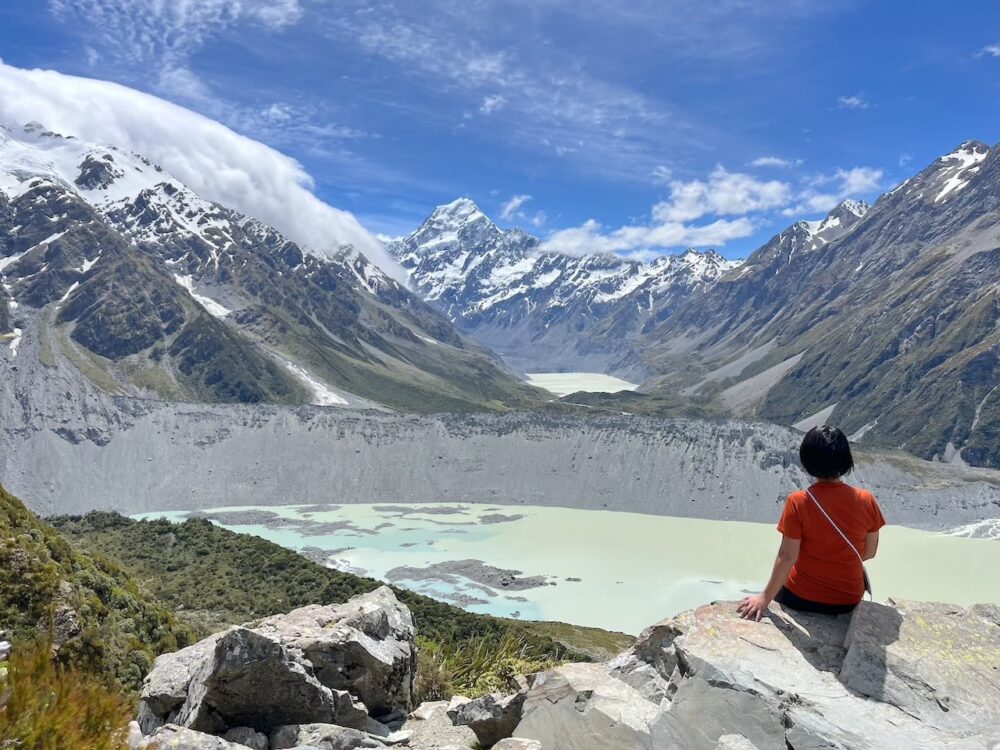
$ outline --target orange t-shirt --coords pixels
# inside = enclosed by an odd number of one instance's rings
[[[785,585],[795,595],[811,601],[829,604],[856,604],[864,595],[862,563],[804,490],[789,494],[777,528],[785,537],[801,540],[800,552]],[[859,552],[863,554],[867,534],[879,530],[886,522],[872,493],[841,482],[820,481],[809,488],[824,509]]]

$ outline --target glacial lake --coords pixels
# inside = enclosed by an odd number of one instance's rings
[[[625,390],[635,390],[639,385],[613,376],[600,373],[580,372],[566,372],[564,373],[527,373],[525,377],[528,383],[534,386],[543,388],[560,397],[581,391],[590,392],[603,392],[614,393]]]
[[[769,573],[779,539],[773,525],[559,508],[470,504],[389,504],[228,507],[202,511],[217,523],[238,532],[256,534],[336,568],[392,582],[476,612],[527,619],[556,620],[636,634],[646,626],[678,612],[714,600],[742,598],[746,593],[759,591]],[[884,528],[878,557],[868,565],[877,599],[901,598],[946,601],[962,605],[1000,601],[1000,540],[969,538],[892,526]],[[189,511],[143,513],[136,518],[185,519]],[[501,571],[521,571],[513,577]]]

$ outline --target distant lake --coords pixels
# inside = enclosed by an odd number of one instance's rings
[[[779,538],[773,525],[543,507],[437,504],[416,505],[382,504],[376,505],[231,507],[205,511],[215,522],[242,533],[251,533],[305,554],[332,567],[385,580],[440,599],[451,601],[475,612],[528,619],[556,620],[634,633],[666,617],[713,600],[736,599],[760,589],[771,569]],[[953,602],[962,605],[1000,600],[1000,541],[958,537],[900,527],[885,528],[877,559],[868,563],[877,599],[892,597]],[[189,512],[145,513],[137,518],[185,519]],[[496,571],[521,571],[512,578]]]
[[[599,373],[577,372],[568,372],[564,373],[530,373],[526,374],[527,383],[545,389],[560,397],[581,391],[592,392],[606,392],[613,393],[625,390],[635,390],[638,385],[616,377]]]

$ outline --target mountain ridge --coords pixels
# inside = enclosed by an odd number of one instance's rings
[[[32,123],[21,130],[5,127],[0,133],[0,330],[10,355],[17,356],[23,335],[49,339],[48,361],[65,353],[105,390],[183,400],[299,403],[424,411],[504,407],[508,401],[531,400],[535,391],[520,383],[492,353],[457,332],[448,321],[347,245],[332,257],[307,252],[268,225],[201,198],[144,157],[62,136]]]
[[[478,340],[502,354],[507,362],[521,369],[606,369],[622,353],[625,342],[664,316],[679,299],[710,283],[737,265],[713,251],[689,250],[681,255],[663,256],[647,264],[610,254],[594,254],[576,257],[545,251],[538,239],[518,228],[502,230],[469,198],[461,198],[436,208],[415,232],[388,245],[390,251],[410,274],[411,285],[426,299]],[[636,376],[628,367],[611,374]]]

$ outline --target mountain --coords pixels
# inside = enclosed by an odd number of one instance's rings
[[[519,382],[492,353],[457,332],[447,320],[347,245],[331,256],[310,253],[262,222],[203,199],[143,156],[85,142],[32,125],[0,129],[0,330],[6,356],[38,359],[48,367],[67,360],[105,392],[204,402],[260,402],[394,408],[419,412],[492,408],[532,398],[534,392]]]
[[[626,376],[642,375],[642,367],[620,362],[628,341],[669,315],[672,309],[696,290],[704,289],[737,264],[712,251],[663,256],[647,264],[605,253],[574,257],[540,250],[539,240],[519,229],[501,230],[470,199],[462,198],[437,208],[418,230],[388,246],[410,275],[411,285],[430,303],[482,343],[501,353],[509,364],[523,370],[596,370]]]
[[[782,232],[707,289],[688,298],[636,345],[647,368],[656,374],[642,389],[646,391],[713,395],[732,412],[805,427],[821,419],[843,426],[854,438],[905,449],[921,457],[967,462],[979,466],[1000,467],[1000,148],[970,140],[881,197],[868,211],[861,204],[842,204],[822,225],[799,223]]]

